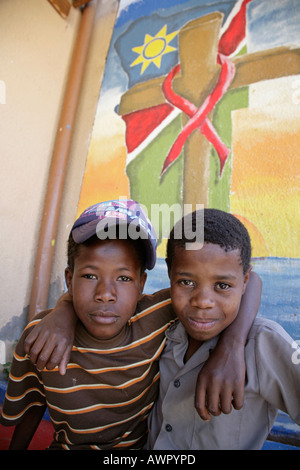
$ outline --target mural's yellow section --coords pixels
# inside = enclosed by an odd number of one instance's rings
[[[116,104],[116,98],[111,100],[111,94],[107,93],[103,98],[103,106],[99,106],[95,120],[94,127],[88,154],[78,209],[78,215],[88,207],[99,202],[112,199],[117,199],[123,196],[130,197],[129,183],[125,171],[127,153],[125,145],[124,132],[124,124],[119,116],[115,113],[114,108]]]
[[[293,112],[286,113],[284,108],[272,109],[272,113],[265,112],[260,109],[242,109],[232,113],[233,130],[232,134],[233,166],[231,190],[231,212],[243,217],[243,221],[249,230],[252,239],[253,251],[253,256],[300,257],[300,213],[299,209],[300,195],[300,109]]]
[[[105,141],[104,139],[94,141],[90,149],[91,158],[88,159],[85,172],[80,201],[78,209],[78,215],[89,206],[102,201],[113,199],[117,199],[122,196],[129,197],[129,193],[128,180],[124,172],[126,157],[126,150],[122,144],[124,140],[124,136],[115,136],[113,143],[109,140]],[[95,154],[98,158],[93,158]]]

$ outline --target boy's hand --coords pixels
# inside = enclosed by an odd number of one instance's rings
[[[195,402],[195,406],[200,417],[206,421],[210,421],[210,415],[218,416],[222,413],[229,414],[232,409],[232,405],[237,410],[242,408],[244,399],[245,366],[244,355],[244,345],[240,344],[228,350],[215,348],[210,357],[203,367],[198,376],[196,388]]]
[[[28,335],[24,344],[26,354],[30,357],[31,362],[36,365],[37,369],[41,370],[46,367],[49,371],[58,365],[61,376],[65,374],[73,344],[77,319],[71,302],[63,300],[58,302],[55,308],[38,323]]]

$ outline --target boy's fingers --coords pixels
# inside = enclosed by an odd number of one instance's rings
[[[219,391],[217,387],[213,387],[215,388],[209,389],[207,390],[206,395],[206,406],[210,414],[214,416],[218,416],[221,414],[220,405],[219,407],[220,402],[220,398]]]
[[[205,405],[206,404],[201,404],[200,402],[196,402],[195,405],[197,411],[201,419],[205,421],[210,421],[210,414],[207,409]]]
[[[57,364],[53,363],[51,363],[51,358],[55,350],[55,344],[50,340],[48,340],[44,345],[43,349],[40,352],[36,361],[36,366],[38,370],[42,370],[46,367],[48,370],[52,370]]]
[[[72,346],[68,346],[70,347],[67,347],[59,364],[59,371],[60,375],[65,375],[66,371],[67,365],[70,359],[71,349],[72,351]]]
[[[62,366],[59,370],[64,372],[60,375],[64,375],[66,367],[66,365],[69,359],[70,353],[71,348],[68,347],[65,340],[62,340],[58,343],[57,341],[53,342],[53,346],[49,343],[49,350],[45,350],[45,357],[47,354],[47,358],[46,369],[51,370],[58,366],[63,362]]]
[[[24,349],[26,354],[29,354],[33,343],[35,342],[37,337],[38,337],[38,330],[36,326],[30,333],[29,333],[25,339],[24,344]]]
[[[38,360],[48,338],[48,334],[43,334],[45,335],[39,335],[35,340],[34,338],[34,334],[30,339],[29,336],[25,339],[25,344],[27,344],[26,351],[30,359],[30,360],[33,364],[37,364]]]
[[[218,390],[215,389],[214,391],[210,390],[206,390],[198,394],[198,398],[195,403],[196,408],[198,413],[202,419],[209,421],[211,415],[218,416],[222,413],[226,414],[230,414],[232,410],[232,406],[238,410],[243,407],[244,397],[243,390],[238,390],[240,391],[233,394],[231,389],[225,389],[219,394]]]
[[[242,385],[235,393],[234,391],[232,403],[233,407],[237,410],[239,410],[243,407],[244,401],[244,388]]]
[[[24,345],[25,351],[32,363],[36,366],[38,370],[42,370],[46,367],[49,371],[59,365],[59,370],[61,375],[65,375],[67,363],[69,362],[73,342],[67,340],[59,335],[51,333],[51,329],[40,329],[38,324],[26,337]]]
[[[220,411],[225,414],[227,414],[231,413],[232,409],[232,390],[227,388],[228,389],[225,388],[220,395],[220,402],[219,407],[220,405]]]
[[[60,375],[64,376],[66,372],[67,362],[65,359],[62,359],[59,365],[59,371]]]
[[[205,383],[202,379],[201,383],[198,378],[195,397],[195,407],[200,417],[205,421],[209,421],[210,419],[210,414],[207,408],[206,403],[206,396],[207,388]]]

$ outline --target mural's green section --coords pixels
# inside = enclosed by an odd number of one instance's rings
[[[164,161],[172,144],[174,143],[182,128],[182,118],[179,114],[170,124],[166,126],[158,136],[127,165],[126,172],[130,182],[130,197],[146,206],[149,216],[151,215],[151,204],[160,204],[167,203],[170,207],[174,204],[182,204],[182,185],[183,163],[183,153],[179,156],[162,177],[160,177]],[[160,240],[162,231],[161,226],[155,228]]]
[[[249,103],[248,87],[228,91],[220,101],[214,108],[212,122],[222,141],[226,144],[228,148],[232,150],[232,126],[231,112],[236,109],[247,108]],[[216,208],[230,213],[230,191],[232,164],[232,151],[230,153],[223,170],[221,178],[220,175],[220,163],[215,149],[212,146],[210,164],[209,200],[209,207]],[[247,53],[247,44],[235,55],[239,56]]]
[[[248,87],[242,87],[244,88],[234,89],[227,92],[219,103],[215,106],[213,116],[212,122],[216,130],[222,141],[226,144],[228,148],[232,149],[232,125],[231,112],[237,109],[243,108],[247,108],[249,100],[248,97]],[[230,212],[230,190],[232,161],[232,151],[230,154],[225,164],[222,174],[220,178],[220,164],[215,150],[213,147],[211,151],[210,166],[209,201],[209,207],[211,207]]]

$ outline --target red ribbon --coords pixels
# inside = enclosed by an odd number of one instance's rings
[[[213,126],[207,117],[215,105],[226,92],[235,74],[235,67],[227,56],[233,53],[245,36],[246,12],[246,6],[253,0],[243,0],[240,4],[239,10],[232,20],[227,29],[220,38],[217,59],[222,68],[217,85],[213,91],[206,99],[203,104],[199,109],[190,102],[176,94],[172,88],[172,81],[174,77],[180,70],[180,64],[176,65],[166,78],[163,84],[163,92],[167,100],[174,106],[186,113],[191,119],[182,130],[174,143],[167,156],[163,165],[161,175],[165,172],[168,167],[179,155],[186,140],[191,133],[198,127],[203,135],[212,143],[218,155],[220,162],[220,174],[221,174],[230,151],[221,140]]]
[[[230,151],[221,140],[213,126],[207,117],[214,107],[216,103],[220,100],[227,90],[235,74],[235,67],[229,58],[220,53],[218,55],[218,62],[221,66],[221,70],[219,78],[215,88],[208,96],[202,105],[199,109],[192,103],[186,99],[176,94],[172,88],[172,82],[175,76],[180,70],[180,64],[176,65],[167,76],[162,87],[163,92],[167,100],[174,106],[178,108],[191,118],[181,131],[171,148],[164,162],[161,176],[166,170],[170,164],[174,162],[179,155],[189,135],[198,127],[201,132],[212,144],[216,150],[220,161],[220,172],[221,174]]]

